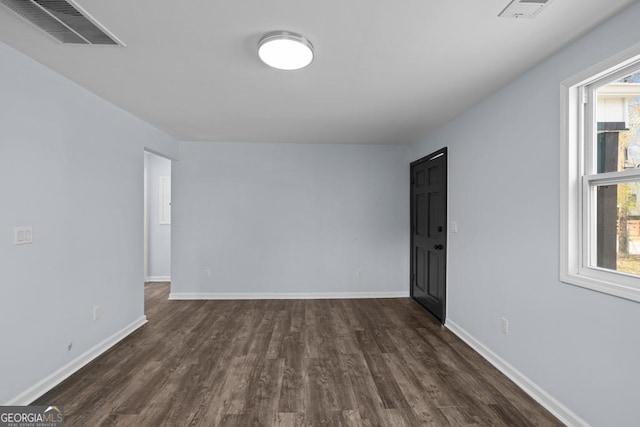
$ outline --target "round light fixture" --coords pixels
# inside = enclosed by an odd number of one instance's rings
[[[299,34],[285,31],[276,31],[265,34],[260,40],[258,46],[258,55],[263,62],[271,67],[282,70],[297,70],[308,66],[313,60],[314,55],[312,43]]]

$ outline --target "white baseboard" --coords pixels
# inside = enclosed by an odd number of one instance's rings
[[[147,276],[145,282],[170,282],[171,280],[171,276]]]
[[[405,298],[409,297],[409,291],[396,291],[392,292],[364,292],[342,293],[188,293],[172,292],[169,296],[169,300],[245,300],[268,299],[362,299],[395,298]]]
[[[520,372],[499,356],[492,351],[462,328],[452,321],[447,319],[445,326],[511,380],[530,396],[544,407],[561,421],[568,426],[585,427],[590,426],[587,422],[557,400],[526,376]]]
[[[4,404],[7,406],[21,406],[28,405],[76,372],[109,349],[143,325],[148,322],[145,315],[138,319],[127,326],[96,345],[87,351],[53,373],[24,391]]]

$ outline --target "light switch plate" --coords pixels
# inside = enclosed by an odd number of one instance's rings
[[[33,235],[32,226],[20,226],[16,227],[15,226],[14,243],[16,245],[31,244],[33,241]]]

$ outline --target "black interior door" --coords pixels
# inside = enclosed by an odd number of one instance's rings
[[[447,149],[444,148],[411,164],[411,296],[442,322],[445,320],[446,294],[447,202]]]

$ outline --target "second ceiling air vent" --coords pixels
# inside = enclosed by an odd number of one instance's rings
[[[534,18],[547,6],[553,1],[551,0],[514,0],[497,16],[501,17],[512,18]]]
[[[116,45],[125,46],[119,40],[89,16],[82,8],[70,1],[58,0],[0,0],[0,4],[2,4],[26,20],[62,43],[71,44]]]

